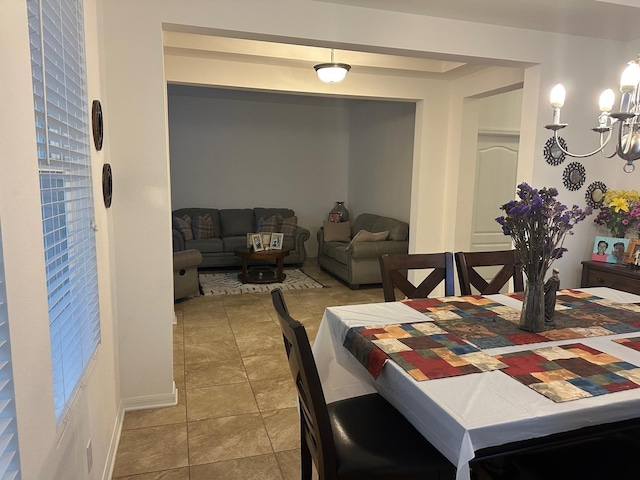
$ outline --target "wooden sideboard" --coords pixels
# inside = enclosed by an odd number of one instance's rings
[[[608,287],[640,295],[640,269],[633,269],[629,266],[590,261],[582,261],[582,270],[581,287]]]

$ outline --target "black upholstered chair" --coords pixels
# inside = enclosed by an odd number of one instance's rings
[[[425,298],[439,285],[445,281],[445,296],[454,296],[454,282],[453,253],[449,252],[442,253],[420,254],[385,254],[380,257],[380,264],[384,297],[386,302],[396,301],[395,294],[396,287],[408,298]],[[431,270],[425,279],[417,286],[408,281],[407,274],[409,270]]]
[[[312,461],[316,466],[320,480],[431,480],[455,479],[456,468],[429,443],[400,413],[378,394],[371,394],[326,404],[312,352],[304,326],[289,315],[281,289],[274,289],[271,293],[274,306],[278,315],[289,365],[298,393],[300,417],[301,447],[301,480],[309,480],[312,476]]]
[[[524,285],[521,264],[516,251],[514,250],[505,250],[501,251],[467,252],[456,252],[455,257],[461,295],[472,295],[472,287],[476,288],[480,294],[497,294],[504,287],[511,278],[513,278],[514,286],[514,291],[524,291]],[[486,267],[489,266],[503,266],[488,283],[477,270],[478,267]]]

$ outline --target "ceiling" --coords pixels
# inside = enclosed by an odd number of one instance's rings
[[[628,41],[640,39],[640,0],[315,0],[321,2],[332,3],[393,11],[451,19],[583,36],[621,41]]]
[[[624,41],[640,40],[640,0],[314,0],[321,2],[387,10],[422,15],[575,35]],[[164,42],[165,53],[169,54],[283,66],[291,66],[311,69],[315,64],[330,61],[330,49],[319,46],[288,44],[275,41],[226,37],[205,29],[174,25],[165,25]],[[488,66],[464,63],[464,59],[418,57],[419,53],[359,51],[335,48],[335,61],[349,64],[362,73],[383,75],[388,74],[429,78],[451,79],[460,77]]]

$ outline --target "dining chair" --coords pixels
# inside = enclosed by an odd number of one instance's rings
[[[377,393],[326,403],[315,362],[304,326],[290,316],[281,290],[277,288],[271,291],[273,305],[278,315],[288,362],[298,393],[300,419],[301,480],[312,479],[312,461],[316,468],[319,480],[419,480],[446,480],[455,478],[456,468],[407,421],[399,412]]]
[[[476,288],[480,294],[496,294],[506,285],[509,280],[513,278],[513,288],[515,292],[524,291],[524,284],[521,263],[515,250],[504,250],[500,251],[464,252],[456,252],[455,257],[461,295],[472,295],[472,287]],[[489,266],[503,266],[493,277],[490,281],[485,280],[476,268],[481,267],[486,267]]]
[[[439,285],[445,281],[445,296],[454,296],[454,282],[453,253],[449,252],[442,253],[420,254],[385,254],[380,257],[380,264],[384,297],[386,302],[396,301],[395,288],[399,290],[408,298],[425,298]],[[408,270],[432,270],[417,287],[407,279]]]

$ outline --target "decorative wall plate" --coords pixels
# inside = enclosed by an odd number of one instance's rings
[[[112,170],[110,164],[107,163],[103,165],[102,174],[102,179],[103,199],[105,207],[108,208],[111,206],[112,198]]]
[[[102,149],[103,141],[103,116],[102,111],[101,104],[99,100],[94,100],[92,104],[92,130],[95,149],[99,151]]]
[[[550,137],[547,141],[544,148],[544,156],[546,161],[551,165],[556,166],[564,162],[566,157],[565,153],[561,150],[556,142],[554,137]],[[563,149],[567,150],[567,146],[566,142],[562,137],[558,137],[558,142]]]
[[[585,195],[585,199],[587,204],[593,208],[599,208],[602,206],[604,199],[604,194],[606,193],[607,189],[606,185],[602,182],[596,181],[590,184],[587,188]]]
[[[568,190],[573,191],[580,189],[584,183],[586,178],[586,173],[585,169],[583,165],[577,162],[572,162],[568,164],[563,173],[563,181],[564,185]]]

